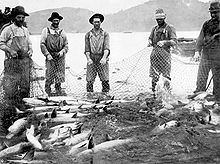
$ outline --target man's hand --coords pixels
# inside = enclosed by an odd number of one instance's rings
[[[161,47],[165,45],[164,44],[167,42],[164,40],[162,41],[157,42],[157,45]]]
[[[198,62],[200,59],[200,52],[196,51],[194,56],[193,59],[194,61]]]
[[[88,65],[92,64],[94,62],[90,59],[88,59],[87,62]]]
[[[60,58],[61,57],[64,56],[64,52],[62,51],[61,50],[58,54]]]
[[[10,52],[10,56],[13,58],[19,57],[18,56],[17,52],[11,49]]]
[[[107,63],[107,59],[106,58],[102,58],[100,61],[100,64],[105,65]]]
[[[152,45],[152,39],[151,41],[149,38],[147,47],[151,47]]]
[[[29,49],[27,53],[29,57],[32,57],[33,51],[31,48],[30,51]]]
[[[53,59],[53,58],[49,53],[47,56],[47,60],[49,60],[49,61]]]

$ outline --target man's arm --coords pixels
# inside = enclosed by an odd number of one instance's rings
[[[10,31],[8,27],[6,27],[6,29],[5,27],[1,33],[0,38],[0,49],[4,51],[7,57],[15,57],[17,56],[17,52],[11,49],[7,44],[7,43],[10,39]]]
[[[48,55],[50,55],[49,51],[47,49],[46,44],[47,32],[47,28],[44,28],[41,35],[40,44],[41,51],[46,58]]]
[[[64,44],[63,49],[59,52],[60,56],[61,56],[65,55],[68,51],[69,50],[68,45],[68,41],[67,36],[64,30],[63,30],[61,34],[64,40]]]
[[[89,31],[85,36],[85,50],[84,54],[86,55],[87,61],[88,66],[89,65],[93,63],[93,62],[90,57],[90,48],[89,35]]]

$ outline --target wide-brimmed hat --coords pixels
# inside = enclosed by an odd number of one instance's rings
[[[96,18],[100,18],[100,21],[103,22],[104,20],[104,16],[101,14],[97,13],[93,15],[92,15],[89,20],[90,23],[93,24],[93,19]]]
[[[60,20],[64,19],[63,18],[60,14],[59,16],[59,13],[55,12],[53,12],[50,17],[49,19],[48,17],[48,21],[51,21],[52,23],[53,19],[58,18]]]
[[[166,14],[164,13],[163,9],[159,8],[160,9],[156,9],[155,14],[155,19],[165,19],[166,18]]]
[[[16,7],[12,9],[11,14],[12,17],[16,17],[17,15],[21,15],[28,16],[30,15],[26,13],[24,7],[22,6],[16,6]]]
[[[210,5],[209,11],[211,12],[216,11],[220,11],[220,2],[216,1],[215,2],[211,2]]]

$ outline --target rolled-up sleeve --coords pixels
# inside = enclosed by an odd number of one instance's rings
[[[6,27],[2,32],[0,36],[0,49],[6,52],[9,52],[10,50],[10,49],[7,45],[7,43],[10,38],[10,33],[8,32],[8,28]]]
[[[68,47],[68,41],[67,36],[64,30],[63,29],[61,36],[62,34],[62,36],[64,40],[64,45],[62,50],[60,51],[64,54],[66,54],[67,53],[69,48]]]
[[[86,52],[90,52],[91,51],[90,46],[89,35],[89,31],[87,34],[86,32],[85,39],[85,52],[84,52],[86,55]]]
[[[45,57],[46,56],[49,55],[49,51],[47,49],[46,44],[47,32],[47,28],[44,28],[42,31],[40,42],[40,45],[41,51]]]
[[[103,49],[105,50],[109,50],[110,52],[110,42],[109,33],[105,32],[104,37],[104,42]]]
[[[29,50],[33,50],[32,47],[32,42],[30,38],[30,34],[28,30],[26,30],[27,35],[28,37],[27,36],[28,40],[28,48]]]

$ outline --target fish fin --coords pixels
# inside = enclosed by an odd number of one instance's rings
[[[70,113],[70,108],[66,110],[65,113]]]
[[[49,117],[48,113],[45,113],[44,118],[49,118]]]
[[[95,102],[95,104],[99,104],[100,103],[100,99],[98,98]]]
[[[115,97],[113,96],[112,95],[111,100],[114,100]]]
[[[104,112],[108,113],[107,106],[104,106],[103,109]]]
[[[34,156],[35,150],[33,147],[31,150],[27,151],[24,155],[22,159],[29,161],[33,160]]]
[[[51,118],[56,118],[57,117],[57,113],[56,108],[54,108],[51,114]]]
[[[93,135],[91,135],[91,136],[88,143],[88,149],[90,149],[94,148],[95,144],[94,146]]]
[[[71,118],[76,118],[77,114],[77,111],[76,114],[75,112]]]

